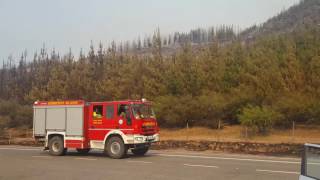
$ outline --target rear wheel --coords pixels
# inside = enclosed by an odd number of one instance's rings
[[[83,154],[88,154],[88,153],[90,150],[90,148],[86,148],[88,149],[76,149],[78,153]]]
[[[123,141],[120,137],[114,136],[115,137],[111,137],[107,142],[105,148],[105,150],[109,156],[110,157],[116,159],[120,159],[124,157],[127,153],[127,149]]]
[[[149,148],[150,147],[145,146],[145,147],[133,149],[131,151],[134,155],[141,156],[145,155],[147,152]]]
[[[64,147],[63,139],[59,136],[56,136],[52,137],[49,141],[49,152],[51,155],[60,156],[65,154],[66,150]]]

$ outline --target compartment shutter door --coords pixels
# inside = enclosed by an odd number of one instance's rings
[[[47,120],[46,129],[49,130],[65,130],[66,120],[66,110],[63,106],[62,108],[47,108]]]
[[[34,134],[37,135],[45,135],[45,131],[46,117],[46,109],[44,108],[34,108]]]
[[[67,126],[66,135],[71,136],[83,136],[83,108],[81,107],[73,107],[71,108],[67,108]]]

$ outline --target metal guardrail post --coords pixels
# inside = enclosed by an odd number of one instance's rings
[[[295,137],[295,121],[293,121],[292,124],[292,141],[294,141]]]
[[[8,144],[10,145],[11,143],[11,132],[9,131],[8,130],[9,136]]]

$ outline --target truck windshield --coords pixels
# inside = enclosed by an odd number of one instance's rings
[[[151,106],[150,105],[142,104],[134,104],[132,105],[133,113],[135,118],[138,119],[153,118],[154,120],[155,116],[154,112]]]

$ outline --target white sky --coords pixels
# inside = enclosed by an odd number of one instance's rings
[[[197,27],[205,28],[223,24],[239,26],[243,29],[254,24],[259,24],[283,10],[299,2],[299,0],[53,0],[0,0],[0,63],[11,54],[17,59],[26,48],[28,55],[28,59],[32,59],[33,53],[41,48],[44,42],[49,50],[54,48],[63,54],[67,52],[71,46],[73,53],[77,55],[81,48],[87,50],[92,40],[96,46],[100,41],[106,45],[113,40],[118,41],[131,40],[135,39],[139,36],[143,37],[152,33],[158,26],[163,34],[172,33],[176,31],[188,31]]]

